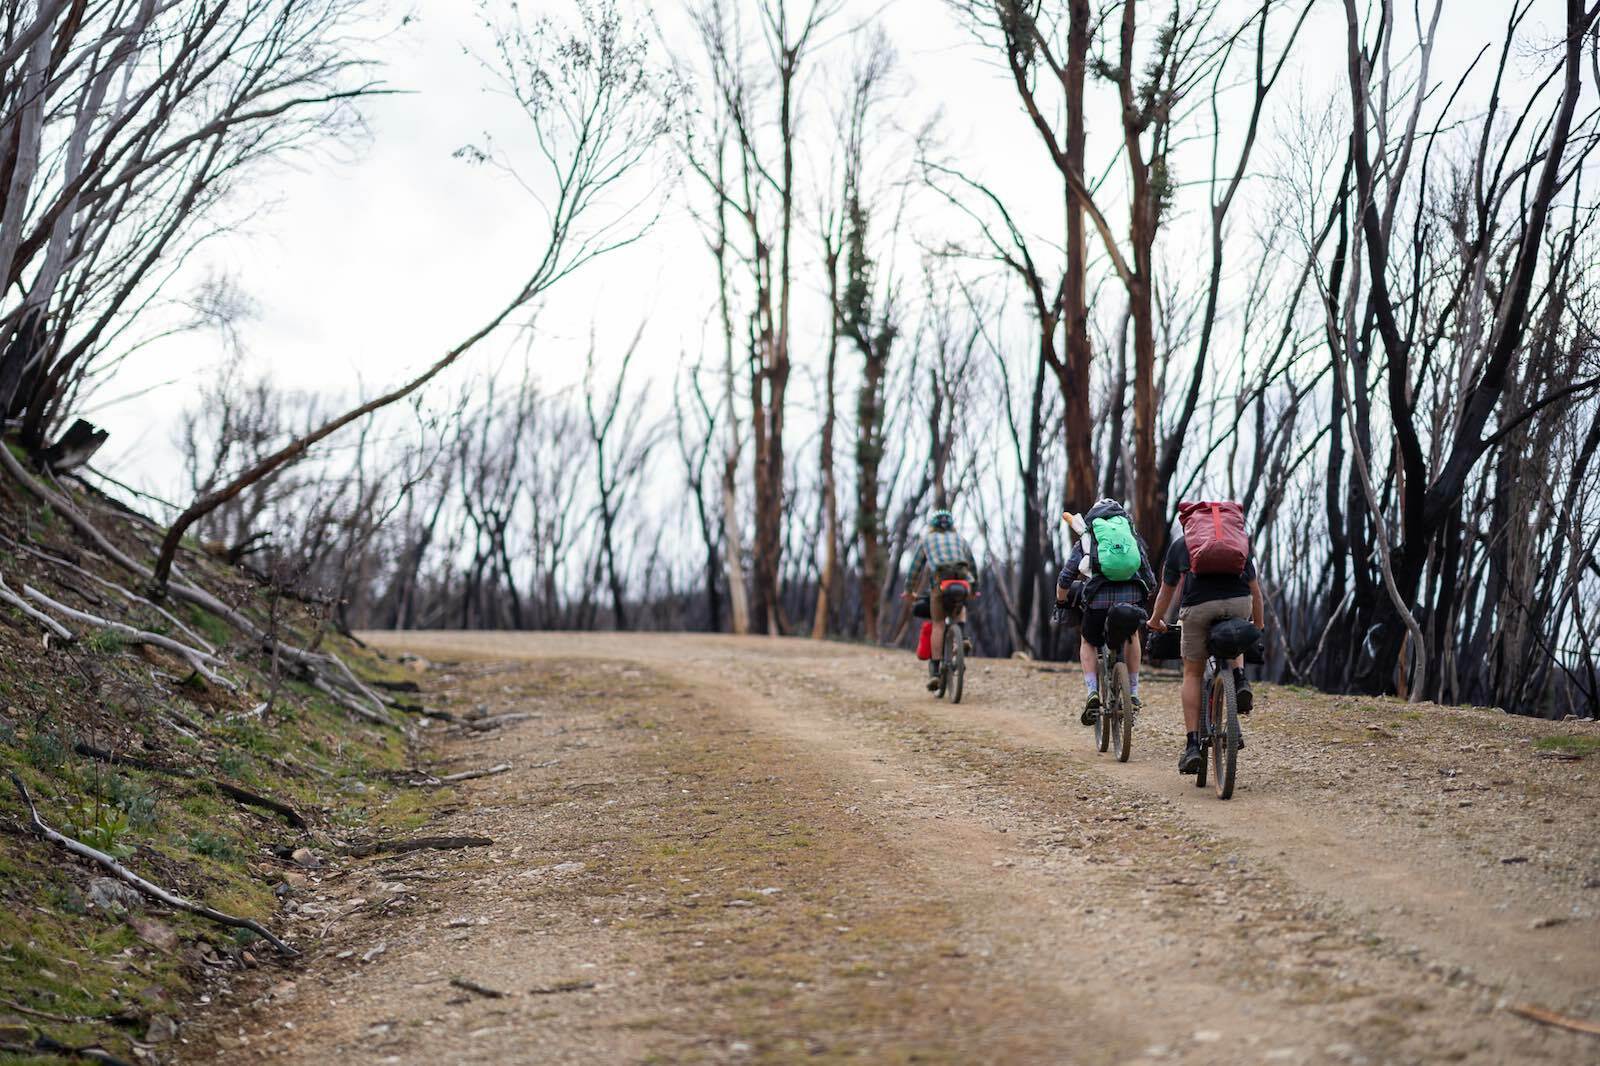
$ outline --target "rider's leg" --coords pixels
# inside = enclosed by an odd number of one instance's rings
[[[1236,689],[1238,714],[1249,715],[1253,708],[1253,692],[1244,671],[1245,661],[1242,655],[1232,662]]]
[[[1182,701],[1186,731],[1192,736],[1197,732],[1199,727],[1205,667],[1205,661],[1185,659],[1183,665]]]
[[[1097,650],[1085,639],[1080,639],[1080,663],[1082,668],[1083,678],[1088,692],[1097,692]]]
[[[1206,664],[1204,659],[1185,659],[1182,692],[1182,700],[1187,733],[1185,749],[1179,760],[1179,772],[1185,774],[1195,774],[1204,764],[1203,751],[1199,746],[1198,731],[1203,684]]]
[[[1102,703],[1098,688],[1098,649],[1105,643],[1106,609],[1089,609],[1084,612],[1080,658],[1086,690],[1086,702],[1079,722],[1085,726],[1093,726],[1097,719]]]

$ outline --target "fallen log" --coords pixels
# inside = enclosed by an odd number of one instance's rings
[[[399,711],[416,715],[434,720],[452,723],[458,720],[457,716],[450,712],[428,708],[420,704],[412,704],[396,701],[391,701],[390,706]]]
[[[490,838],[478,836],[442,836],[438,837],[422,837],[346,846],[340,849],[341,854],[356,857],[364,857],[380,854],[397,854],[425,850],[450,850],[493,845],[494,841]]]
[[[458,977],[452,977],[449,982],[453,987],[488,998],[495,999],[504,998],[505,993],[495,989],[487,987],[469,979]]]
[[[438,784],[451,784],[507,772],[512,768],[510,763],[503,763],[492,767],[465,771],[447,775],[437,778]]]
[[[41,819],[30,794],[19,776],[13,771],[9,776],[28,810],[33,830],[42,838],[80,857],[94,862],[111,874],[146,895],[166,905],[227,927],[246,929],[263,938],[283,955],[296,957],[299,953],[255,920],[233,916],[188,900],[141,877],[111,857],[77,840],[67,837],[46,825]]]
[[[1510,1012],[1526,1019],[1546,1025],[1588,1035],[1600,1036],[1600,1023],[1594,1022],[1565,1015],[1531,1004],[1518,1004],[1507,1007]]]
[[[421,691],[419,684],[413,680],[377,680],[372,683],[375,687],[394,692],[417,693]]]
[[[474,720],[467,720],[464,724],[473,731],[486,732],[511,723],[543,717],[539,714],[530,712],[511,712]]]
[[[162,635],[144,631],[120,622],[103,618],[81,611],[55,600],[28,585],[23,585],[23,594],[31,598],[74,621],[104,629],[117,634],[129,642],[152,645],[170,651],[186,660],[192,668],[206,680],[230,691],[237,691],[238,685],[222,676],[209,667],[209,663],[220,662],[217,657]]]
[[[2,575],[0,577],[0,600],[16,608],[62,640],[70,643],[76,640],[75,634],[53,618],[36,609],[15,593],[6,584]]]
[[[174,579],[165,584],[165,592],[221,617],[252,641],[257,641],[269,653],[275,646],[280,654],[297,663],[327,668],[341,686],[371,701],[381,714],[383,702],[370,688],[362,684],[336,655],[312,652],[277,641],[258,625],[208,592],[174,574]],[[30,474],[8,448],[0,448],[0,465],[30,492],[47,504],[92,543],[101,554],[148,583],[154,583],[152,570],[131,558],[107,538],[62,492],[54,490]],[[393,727],[393,723],[384,720],[382,724]],[[131,518],[141,518],[129,511]]]
[[[152,762],[135,757],[116,754],[80,741],[74,745],[74,750],[87,757],[105,763],[188,780],[207,785],[245,805],[269,810],[281,816],[295,828],[305,830],[310,828],[309,822],[291,805],[275,798],[255,793],[222,778],[211,777],[180,768]]]
[[[132,1066],[132,1064],[97,1046],[79,1047],[67,1045],[45,1035],[39,1035],[31,1045],[0,1041],[0,1051],[19,1056],[52,1055],[61,1057],[82,1059],[111,1066]]]
[[[88,579],[117,594],[130,603],[137,604],[158,613],[198,647],[208,653],[215,654],[216,650],[213,646],[175,615],[156,603],[90,571],[70,561],[40,550],[29,545],[0,536],[0,541],[8,543],[22,551],[54,566],[60,567]]]

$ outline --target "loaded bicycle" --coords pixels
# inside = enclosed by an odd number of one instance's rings
[[[1255,650],[1262,638],[1261,630],[1244,619],[1227,619],[1211,624],[1207,638],[1207,659],[1202,687],[1203,701],[1197,733],[1203,759],[1196,775],[1196,787],[1206,787],[1209,763],[1216,795],[1223,800],[1230,799],[1235,789],[1238,753],[1245,747],[1239,720],[1238,691],[1232,666],[1234,660]]]
[[[1119,762],[1127,762],[1131,754],[1131,740],[1136,718],[1136,709],[1131,697],[1130,677],[1124,650],[1129,641],[1138,638],[1148,616],[1142,608],[1134,604],[1120,604],[1109,608],[1106,615],[1104,644],[1098,650],[1098,687],[1102,703],[1094,724],[1096,745],[1099,752],[1113,750]]]
[[[965,607],[972,590],[970,582],[960,577],[939,580],[940,595],[945,615],[943,620],[944,635],[938,685],[935,691],[938,697],[947,698],[953,703],[960,703],[964,687],[965,657],[969,646],[964,633]]]

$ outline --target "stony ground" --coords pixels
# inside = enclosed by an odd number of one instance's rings
[[[425,832],[488,835],[493,846],[347,862],[294,886],[292,930],[314,955],[304,969],[243,984],[185,1037],[184,1061],[316,1063],[636,1062],[1591,1063],[1600,1060],[1600,1038],[1528,1021],[1513,1009],[1530,1004],[1575,1020],[1600,1020],[1600,829],[1592,817],[1597,727],[1269,688],[1259,696],[1235,798],[1225,803],[1174,773],[1180,733],[1176,686],[1151,678],[1130,764],[1097,755],[1077,718],[1079,675],[1019,662],[973,662],[961,706],[935,701],[920,689],[920,666],[902,654],[803,641],[622,635],[402,634],[380,640],[435,662],[425,679],[435,701],[461,715],[519,714],[496,729],[461,729],[437,750],[438,773],[509,764],[511,770],[457,785]]]

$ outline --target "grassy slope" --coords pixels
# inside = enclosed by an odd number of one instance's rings
[[[30,1044],[41,1034],[71,1046],[98,1044],[125,1057],[158,1016],[175,1018],[203,995],[206,985],[241,967],[277,964],[271,947],[194,917],[145,907],[109,912],[90,903],[90,883],[102,873],[26,832],[26,813],[6,773],[13,770],[27,783],[48,825],[74,836],[74,818],[112,823],[116,844],[132,849],[125,864],[158,884],[230,913],[253,918],[291,939],[295,931],[279,910],[296,867],[280,854],[304,845],[325,856],[335,841],[418,820],[418,801],[381,777],[409,762],[404,733],[362,722],[300,680],[286,678],[271,714],[249,716],[269,692],[268,661],[219,618],[175,602],[167,608],[220,649],[240,693],[204,687],[176,657],[70,623],[81,639],[75,646],[45,645],[40,627],[9,605],[0,609],[0,1044]],[[180,638],[160,615],[0,541],[0,573],[17,593],[25,583],[79,609]],[[0,532],[12,542],[36,547],[130,589],[138,580],[87,550],[67,524],[9,480],[0,476]],[[268,811],[243,806],[201,781],[99,763],[73,751],[77,743],[231,782],[291,803],[314,824],[308,834]],[[233,606],[266,620],[270,594],[219,563],[194,553],[181,560],[187,575]],[[154,532],[136,520],[80,495],[100,529],[136,558],[148,558]],[[394,674],[396,668],[330,633],[322,642],[369,680]],[[284,600],[277,611],[301,645],[319,629],[314,609]]]

